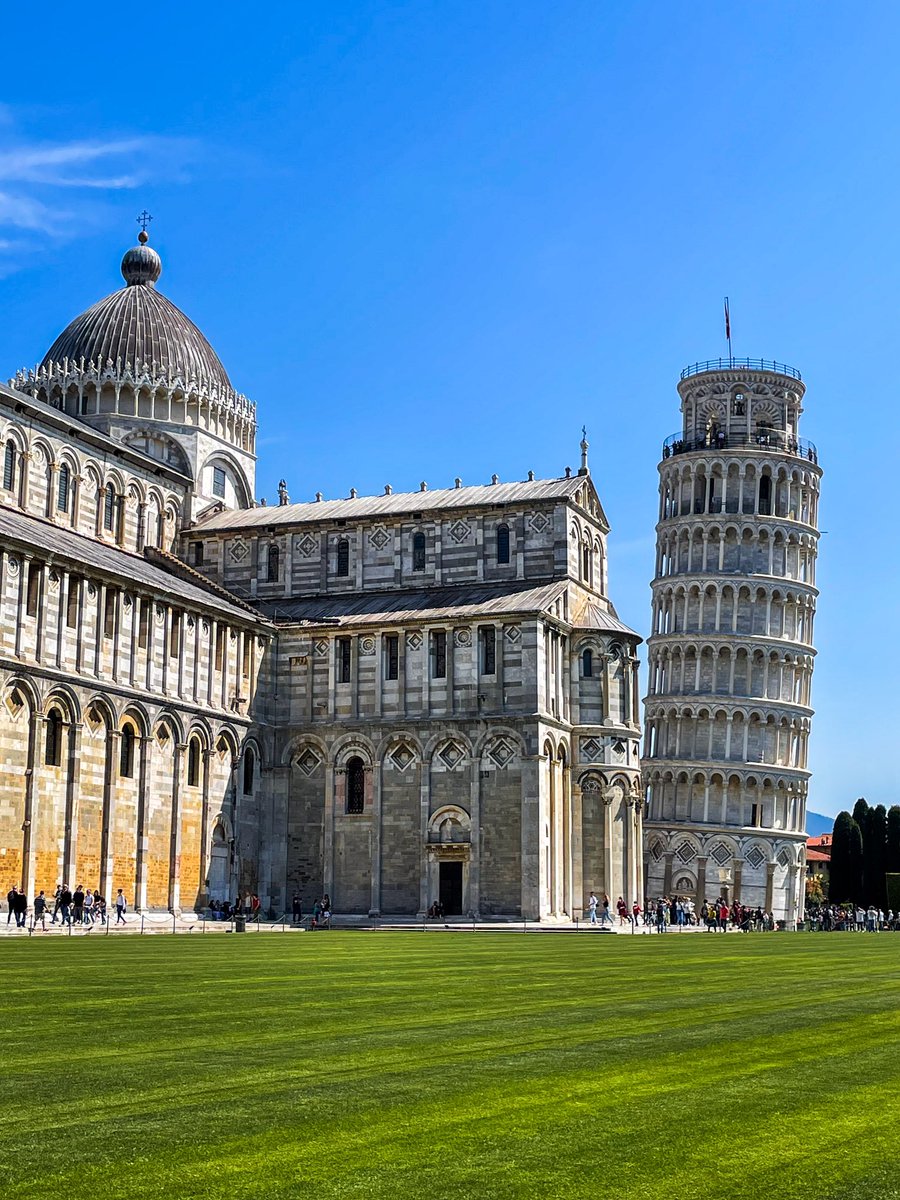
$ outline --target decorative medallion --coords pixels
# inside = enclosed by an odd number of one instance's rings
[[[550,523],[550,519],[542,512],[535,512],[529,518],[529,525],[532,530],[537,533],[543,533],[547,528]]]
[[[766,857],[759,847],[755,846],[747,854],[745,860],[754,870],[758,870],[765,861]]]
[[[724,867],[726,863],[730,861],[732,857],[732,851],[723,843],[719,842],[712,849],[710,856],[720,867]]]
[[[467,647],[471,645],[472,638],[470,629],[466,628],[456,629],[454,636],[454,644],[458,647]]]
[[[328,641],[324,639],[321,639],[315,642],[315,652],[317,656],[324,657],[328,652]]]
[[[788,850],[784,847],[779,854],[777,860],[782,867],[787,868],[791,866],[793,862],[792,856]]]
[[[602,741],[593,737],[584,738],[580,743],[580,753],[581,761],[591,763],[602,761],[604,758],[604,745]]]
[[[311,558],[317,551],[319,546],[318,539],[307,533],[295,546],[295,553],[303,558]]]
[[[469,540],[471,529],[470,525],[465,520],[457,520],[450,529],[450,536],[455,543],[461,544]]]
[[[398,769],[402,771],[406,769],[414,760],[415,755],[409,747],[405,744],[401,744],[393,750],[390,756],[391,760]]]
[[[11,575],[17,575],[20,567],[20,563],[18,559],[14,557],[9,557],[7,561],[8,570]]]
[[[50,592],[55,593],[59,591],[59,586],[60,582],[58,573],[52,570],[49,576],[49,588]]]
[[[521,635],[520,627],[516,625],[504,626],[504,635],[508,642],[515,645],[520,639]]]
[[[657,863],[663,856],[663,851],[661,843],[658,841],[654,841],[650,847],[650,854]]]
[[[195,621],[193,616],[188,616],[187,621],[187,626],[190,630],[195,628]]]
[[[321,763],[321,757],[311,748],[306,748],[302,753],[295,758],[294,763],[305,775],[310,776],[314,773]]]
[[[201,626],[202,631],[204,634],[208,634],[210,630],[210,624],[208,620],[204,619]]]
[[[92,598],[95,597],[97,593],[95,584],[89,583],[87,590],[88,596]]]
[[[451,770],[455,769],[462,761],[465,756],[465,751],[459,744],[450,739],[438,752],[438,756],[445,765]]]
[[[133,603],[133,599],[131,595],[127,593],[123,597],[123,606],[126,611],[131,609]]]
[[[391,536],[383,527],[379,527],[369,534],[369,543],[379,550],[383,550],[387,544],[391,541]]]
[[[501,769],[506,767],[515,756],[515,749],[508,740],[502,737],[497,737],[491,743],[487,751],[487,756]]]
[[[407,640],[407,645],[409,649],[416,651],[420,649],[422,645],[422,636],[417,630],[408,635]]]
[[[239,563],[243,561],[249,552],[247,545],[242,539],[235,539],[231,542],[230,549],[230,553],[232,560]]]
[[[363,636],[359,642],[359,652],[361,656],[371,656],[375,654],[376,646],[375,638],[371,636]]]
[[[687,864],[693,861],[696,856],[695,849],[691,843],[687,841],[682,841],[676,849],[675,854],[683,864]]]

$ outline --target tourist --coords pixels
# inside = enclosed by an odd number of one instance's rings
[[[127,907],[127,902],[122,889],[118,888],[115,902],[116,912],[116,924],[126,924],[125,915]]]
[[[95,920],[99,921],[101,925],[105,925],[107,920],[107,906],[105,898],[99,891],[95,891],[94,896],[94,908]]]
[[[604,892],[602,902],[602,906],[603,910],[601,923],[607,923],[611,926],[613,924],[610,912],[610,900],[608,895]]]
[[[659,898],[656,907],[656,926],[658,934],[666,932],[666,927],[667,903],[665,898]]]
[[[66,926],[71,926],[71,916],[70,912],[73,901],[73,894],[69,888],[68,885],[64,884],[60,894],[60,911],[61,923]]]
[[[619,924],[620,928],[625,926],[628,915],[628,908],[622,896],[620,896],[617,901],[617,911],[619,918]]]
[[[14,899],[14,908],[17,927],[22,928],[26,927],[28,905],[27,896],[22,889],[17,888]]]
[[[725,899],[720,899],[718,907],[718,924],[722,932],[727,932],[729,913],[729,908]]]
[[[636,898],[632,905],[632,923],[634,930],[638,927],[641,915],[641,907],[638,900]]]
[[[40,923],[42,929],[46,930],[46,919],[47,903],[44,892],[42,889],[34,899],[33,908],[34,920],[34,924]]]
[[[58,883],[56,888],[54,900],[54,907],[51,919],[51,924],[56,924],[58,914],[59,916],[61,905],[61,898],[63,891],[63,887],[62,883]]]
[[[83,906],[83,923],[89,925],[93,923],[94,917],[94,908],[95,902],[94,895],[91,889],[87,889],[84,897]]]
[[[83,917],[85,894],[83,885],[78,884],[72,898],[73,911],[72,912],[72,920],[76,924],[83,924]]]
[[[595,893],[592,891],[589,896],[588,907],[590,924],[595,925],[597,924],[597,915],[598,899]]]
[[[292,898],[292,923],[297,924],[302,923],[302,903],[300,891],[294,890]]]
[[[15,903],[17,892],[17,887],[14,885],[7,894],[8,911],[7,924],[9,924],[13,919],[15,912]]]
[[[251,897],[251,919],[255,921],[258,925],[260,917],[261,903],[259,897],[254,893]]]

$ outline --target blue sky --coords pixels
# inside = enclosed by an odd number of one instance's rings
[[[4,15],[6,55],[0,107],[0,375],[37,361],[71,316],[119,285],[118,262],[145,204],[155,216],[150,234],[165,263],[161,288],[206,331],[238,387],[259,403],[259,494],[272,498],[282,475],[295,499],[431,485],[555,475],[577,460],[581,423],[588,425],[593,473],[611,523],[611,593],[622,618],[647,634],[660,442],[680,424],[675,383],[684,364],[723,353],[722,296],[730,295],[735,354],[773,357],[799,367],[809,388],[802,433],[817,443],[824,468],[811,807],[832,814],[864,793],[872,803],[898,801],[893,683],[897,675],[897,387],[890,370],[900,254],[898,122],[900,7],[887,3],[531,3],[346,3],[190,5],[15,7]]]

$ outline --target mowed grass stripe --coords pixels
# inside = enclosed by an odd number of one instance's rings
[[[0,1194],[18,1199],[56,1195],[154,1197],[430,1196],[634,1196],[643,1199],[777,1196],[879,1200],[898,1197],[897,1150],[900,939],[828,936],[614,938],[467,934],[334,935],[15,941],[0,948],[5,984],[0,1002],[6,1087],[0,1090]],[[853,1149],[835,1154],[835,1137]]]

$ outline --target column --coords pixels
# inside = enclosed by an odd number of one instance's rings
[[[107,728],[106,755],[103,789],[103,813],[101,838],[100,885],[102,894],[109,899],[114,881],[114,851],[115,819],[114,786],[115,772],[118,759],[118,751],[121,734],[117,729]]]
[[[774,886],[774,877],[776,869],[775,861],[766,863],[766,880],[764,910],[770,914],[773,910]]]
[[[41,735],[45,723],[43,714],[32,710],[29,721],[27,762],[25,781],[23,828],[23,860],[22,883],[29,898],[33,897],[36,883],[34,826],[35,814],[35,769],[39,747],[42,740]]]
[[[63,868],[63,881],[71,886],[76,882],[75,878],[77,847],[76,816],[80,782],[81,749],[80,744],[81,732],[83,727],[81,723],[72,721],[69,727],[69,742],[64,829]]]
[[[380,903],[382,864],[382,810],[383,762],[378,762],[375,768],[366,765],[365,772],[372,775],[372,850],[371,873],[371,897],[370,910],[380,914]],[[401,639],[405,639],[405,634],[401,634]]]
[[[742,870],[743,866],[743,860],[736,857],[733,861],[733,884],[732,901],[739,904],[741,900]]]
[[[697,880],[694,898],[695,910],[698,916],[700,907],[706,900],[706,876],[708,856],[698,856],[696,861],[697,865]]]
[[[170,848],[169,879],[169,910],[174,913],[180,912],[180,881],[181,829],[180,792],[184,757],[188,746],[184,743],[177,743],[173,750],[173,761]]]
[[[138,734],[137,741],[139,749],[138,814],[137,819],[137,857],[134,901],[133,906],[136,911],[144,911],[147,907],[147,879],[149,839],[147,833],[149,760],[152,749],[152,736]]]

